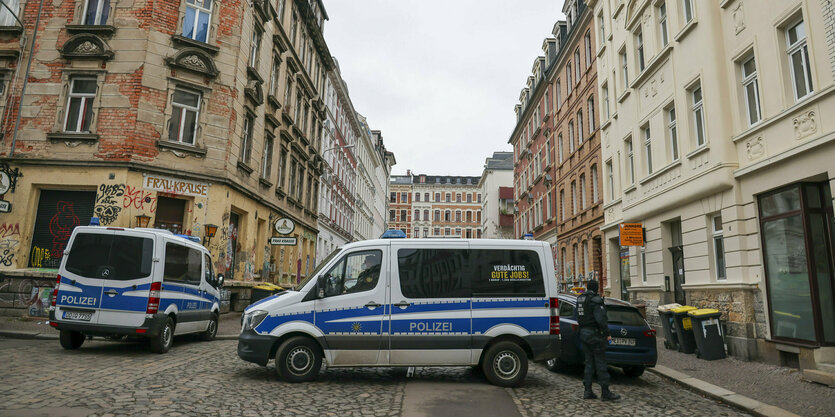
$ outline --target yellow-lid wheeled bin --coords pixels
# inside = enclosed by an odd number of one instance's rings
[[[688,315],[689,311],[695,310],[698,308],[691,306],[682,306],[672,309],[678,340],[678,351],[689,354],[695,352],[696,346],[692,329],[691,319]]]
[[[726,358],[724,338],[719,318],[722,314],[716,309],[699,309],[688,312],[692,324],[694,336],[697,348],[696,353],[697,357],[707,360],[714,360]]]

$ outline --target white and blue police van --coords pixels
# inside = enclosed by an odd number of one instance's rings
[[[285,381],[310,381],[316,377],[323,362],[329,367],[479,366],[491,383],[501,386],[518,386],[524,382],[529,361],[543,362],[559,356],[560,343],[557,292],[552,251],[548,242],[514,240],[462,239],[380,239],[350,243],[335,251],[293,291],[285,291],[248,306],[243,313],[237,353],[241,359],[264,366],[274,357],[277,374]]]
[[[214,275],[210,253],[205,247],[182,236],[160,229],[83,226],[74,229],[63,256],[50,310],[50,324],[60,330],[60,345],[66,349],[78,349],[87,337],[99,336],[108,337],[138,336],[149,339],[151,352],[164,353],[171,347],[174,335],[199,334],[203,340],[212,340],[217,332],[219,313],[219,289],[224,277]]]

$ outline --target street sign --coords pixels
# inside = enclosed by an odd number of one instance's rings
[[[282,235],[287,235],[291,234],[294,230],[295,226],[294,222],[290,219],[286,218],[280,218],[275,222],[274,227],[276,232]]]
[[[11,211],[12,205],[10,202],[4,200],[0,200],[0,213],[8,213]]]
[[[642,223],[621,223],[619,226],[620,246],[644,246],[644,237]]]
[[[291,238],[273,237],[271,237],[269,243],[272,245],[284,245],[295,246],[297,242],[297,240],[295,237]]]

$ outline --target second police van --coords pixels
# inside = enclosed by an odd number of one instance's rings
[[[348,244],[333,253],[293,291],[281,293],[252,304],[244,312],[238,350],[239,358],[264,366],[273,358],[280,377],[290,382],[309,381],[316,377],[323,362],[329,367],[380,366],[479,366],[491,383],[501,386],[518,386],[525,380],[529,361],[546,361],[559,355],[559,325],[557,292],[551,248],[547,242],[510,240],[380,239]]]
[[[202,339],[211,340],[216,336],[219,314],[219,290],[224,277],[214,275],[210,253],[205,247],[188,239],[165,230],[153,229],[128,229],[109,227],[84,226],[75,228],[70,238],[61,263],[50,312],[50,324],[60,330],[60,345],[66,349],[78,349],[87,337],[98,336],[111,337],[136,336],[149,339],[152,352],[165,353],[171,347],[174,335],[187,334],[200,334]]]

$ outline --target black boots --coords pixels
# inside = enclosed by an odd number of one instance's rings
[[[601,398],[604,401],[612,401],[619,400],[621,397],[617,394],[611,391],[610,391],[608,387],[602,387],[602,391]]]
[[[583,399],[598,399],[597,395],[593,392],[591,385],[586,385],[585,387]]]

